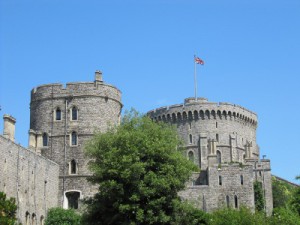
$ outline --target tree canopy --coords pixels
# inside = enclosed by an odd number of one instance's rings
[[[120,125],[111,129],[107,132],[96,135],[86,146],[86,155],[91,158],[90,166],[93,176],[89,181],[99,185],[99,191],[93,198],[88,200],[87,208],[84,218],[87,224],[104,224],[108,225],[113,224],[170,224],[173,219],[173,215],[176,210],[178,198],[177,192],[185,187],[185,183],[189,178],[192,171],[196,169],[195,165],[185,158],[179,147],[181,143],[174,128],[165,123],[159,123],[153,122],[150,118],[139,115],[136,111],[132,111],[124,116]]]
[[[2,192],[0,192],[0,224],[3,225],[14,225],[16,221],[16,213],[17,207],[15,203],[15,199],[13,198],[8,199],[6,198],[6,194]]]

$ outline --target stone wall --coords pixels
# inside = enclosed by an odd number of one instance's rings
[[[263,182],[264,191],[266,202],[266,211],[269,216],[273,210],[272,199],[272,187],[270,160],[259,160],[260,155],[258,146],[256,142],[257,115],[249,110],[235,104],[223,103],[215,103],[209,102],[204,98],[200,98],[196,100],[193,98],[186,98],[183,104],[173,105],[152,110],[148,112],[148,116],[156,121],[164,121],[176,126],[179,136],[183,139],[186,152],[186,157],[192,161],[200,168],[201,172],[193,175],[192,180],[185,190],[179,193],[183,198],[192,202],[198,207],[207,211],[211,211],[224,206],[237,208],[244,204],[254,211],[255,206],[254,201],[254,196],[253,181],[258,180]],[[220,186],[219,182],[220,176],[222,181]],[[241,184],[241,175],[243,180],[243,184]]]
[[[208,181],[207,185],[200,185],[194,182],[199,178],[199,173],[194,173],[185,190],[180,192],[179,194],[182,198],[191,202],[197,207],[205,211],[210,212],[219,208],[226,207],[227,205],[233,208],[238,208],[242,206],[246,206],[254,212],[254,203],[253,180],[253,171],[251,165],[246,166],[242,166],[239,164],[222,164],[222,167],[218,166],[210,167],[207,172],[208,177]],[[226,198],[228,198],[228,204]]]
[[[69,206],[66,196],[66,192],[78,192],[80,199],[91,196],[97,191],[96,187],[92,185],[85,179],[91,175],[88,166],[88,160],[84,154],[84,147],[87,141],[97,132],[105,132],[109,127],[119,125],[122,107],[121,98],[121,92],[116,88],[103,82],[101,71],[96,71],[95,82],[90,82],[68,83],[65,88],[62,84],[55,84],[43,85],[33,89],[31,93],[30,114],[30,128],[32,133],[38,136],[46,134],[48,138],[48,145],[44,146],[38,143],[29,144],[44,156],[59,164],[60,168],[59,174],[60,182],[59,186],[60,194],[60,205],[67,209]],[[77,120],[72,119],[72,109],[75,107],[77,111]],[[76,132],[77,144],[72,144],[72,133]],[[76,164],[76,172],[71,172],[70,170],[72,161]],[[61,113],[61,120],[56,120],[56,111],[59,109]]]
[[[6,193],[8,197],[15,197],[17,206],[18,206],[17,217],[22,224],[26,224],[26,219],[35,222],[34,224],[40,224],[45,217],[49,208],[56,207],[58,204],[58,187],[59,165],[17,144],[1,135],[0,136],[0,191]]]

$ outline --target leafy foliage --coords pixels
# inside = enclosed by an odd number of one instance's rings
[[[136,111],[132,111],[123,117],[121,125],[112,129],[107,132],[96,135],[88,144],[86,148],[87,156],[91,158],[90,168],[94,175],[90,181],[99,185],[99,192],[91,199],[87,200],[87,211],[83,217],[87,224],[103,224],[107,225],[112,224],[170,224],[174,215],[176,204],[172,204],[173,200],[177,199],[177,192],[185,187],[185,183],[196,168],[193,164],[185,158],[179,148],[180,142],[177,136],[176,130],[165,123],[154,123],[147,117],[140,116]]]
[[[171,222],[171,225],[204,225],[209,224],[209,214],[206,213],[196,208],[192,205],[187,202],[182,202],[174,199],[173,203],[175,207],[174,215],[173,219],[175,220]]]
[[[15,203],[15,199],[14,198],[6,199],[6,194],[2,192],[0,192],[0,224],[3,225],[14,225],[16,221],[16,213],[17,207]]]
[[[273,216],[269,218],[270,224],[275,225],[300,225],[300,217],[295,211],[288,207],[281,207],[274,209]]]
[[[251,225],[266,224],[266,219],[264,213],[258,212],[257,211],[254,215],[248,208],[242,207],[239,210],[228,208],[221,209],[216,211],[211,214],[211,218],[209,222],[210,225]]]
[[[262,183],[258,181],[255,181],[254,184],[254,192],[255,208],[258,212],[259,210],[259,212],[264,210],[264,201],[265,203],[263,192]]]
[[[295,189],[293,186],[286,182],[279,180],[274,177],[272,177],[272,184],[273,202],[273,207],[276,208],[283,207],[287,207],[290,203],[293,197],[293,192],[294,194]]]
[[[296,210],[299,216],[300,216],[300,187],[298,186],[295,190],[294,195],[293,193],[293,198],[291,202],[291,206]],[[300,176],[297,176],[296,179],[300,180]]]
[[[51,208],[48,212],[48,213],[47,217],[45,221],[45,225],[80,225],[81,223],[81,216],[76,213],[73,209],[52,208]]]

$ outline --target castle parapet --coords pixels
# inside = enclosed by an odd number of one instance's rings
[[[184,104],[178,104],[165,107],[158,108],[151,111],[147,113],[152,119],[160,121],[171,121],[173,122],[182,120],[205,119],[213,119],[236,120],[255,127],[257,126],[257,114],[245,108],[238,105],[227,103],[222,102],[218,103],[208,102],[207,98],[198,98],[197,101],[193,98],[188,98],[184,100]]]
[[[102,79],[102,74],[100,71],[96,71],[95,76],[95,82],[79,82],[67,83],[65,88],[63,84],[58,83],[42,85],[32,89],[31,94],[31,102],[48,99],[58,98],[75,97],[87,97],[92,96],[97,97],[101,97],[117,101],[121,104],[121,91],[115,87],[111,85],[104,83]]]

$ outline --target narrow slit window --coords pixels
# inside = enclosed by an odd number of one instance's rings
[[[42,136],[43,142],[43,146],[45,146],[43,147],[48,146],[48,137],[47,133],[43,133],[43,138]]]
[[[77,165],[75,160],[72,160],[70,163],[70,174],[77,174]]]
[[[219,185],[222,186],[222,176],[219,176]]]
[[[189,143],[192,144],[193,140],[192,134],[190,134],[189,137]]]
[[[78,110],[75,106],[73,107],[72,108],[72,117],[71,115],[72,120],[78,120]]]
[[[219,134],[216,134],[216,141],[219,142]]]
[[[57,108],[56,110],[55,119],[58,121],[62,120],[61,119],[61,112],[60,108]]]
[[[221,164],[221,152],[219,151],[217,151],[217,163],[220,164]]]
[[[230,200],[228,194],[226,197],[226,205],[229,209],[230,205]]]
[[[71,144],[72,146],[76,146],[78,142],[77,137],[77,133],[76,132],[72,132],[71,137]]]
[[[238,198],[235,194],[234,201],[235,199],[235,208],[238,208]]]
[[[242,186],[244,183],[243,175],[240,175],[240,180]]]

